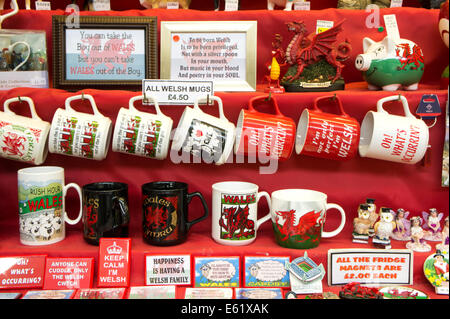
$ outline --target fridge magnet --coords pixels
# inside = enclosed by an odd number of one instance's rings
[[[381,248],[387,249],[391,249],[391,242],[390,238],[397,224],[393,220],[394,218],[390,208],[382,207],[380,210],[380,220],[374,226],[375,236],[372,241],[375,246]]]
[[[232,299],[233,297],[233,289],[231,288],[186,288],[185,293],[185,298],[183,299]]]
[[[44,289],[75,289],[88,288],[92,287],[93,279],[93,268],[94,258],[65,258],[53,257],[51,258],[47,258],[45,272]]]
[[[339,297],[342,299],[383,299],[383,295],[378,288],[374,287],[370,287],[362,286],[360,283],[354,282],[344,285],[339,293]]]
[[[406,248],[413,250],[411,251],[422,252],[427,252],[431,251],[431,245],[427,244],[424,238],[426,233],[422,228],[423,220],[421,217],[417,216],[410,218],[411,228],[411,241],[406,244]]]
[[[128,287],[130,278],[130,261],[131,239],[127,238],[100,238],[98,274],[97,273],[98,281],[97,287]]]
[[[141,286],[139,287],[130,287],[128,299],[176,299],[176,286]]]
[[[44,283],[44,276],[46,255],[32,255],[28,256],[22,256],[0,257],[0,289],[12,289],[35,288],[42,288]]]
[[[285,293],[285,299],[308,299],[312,300],[317,299],[323,300],[321,299],[340,299],[339,296],[331,292],[325,292],[318,294],[314,294],[306,295],[302,298],[298,295],[292,291]]]
[[[0,293],[0,299],[19,299],[22,294],[20,293]]]
[[[423,228],[426,232],[425,233],[424,239],[428,241],[439,242],[442,240],[441,236],[441,232],[442,228],[441,225],[441,221],[443,218],[444,214],[438,212],[436,208],[431,208],[428,213],[423,210],[422,215],[424,223],[423,224]]]
[[[202,288],[207,287],[231,287],[236,288],[240,287],[240,257],[194,257],[195,285],[193,286]]]
[[[126,288],[100,288],[96,289],[78,289],[73,299],[123,299],[125,294]]]
[[[383,295],[384,299],[429,299],[429,298],[424,292],[414,289],[414,288],[398,286],[389,286],[387,287],[383,287],[379,290]]]
[[[305,252],[303,257],[299,257],[290,263],[286,262],[285,266],[287,270],[289,270],[290,275],[290,279],[291,289],[294,293],[299,294],[306,294],[323,293],[322,280],[325,275],[325,270],[322,264],[318,265],[310,258],[309,258],[307,253]]]
[[[443,229],[441,233],[442,242],[441,243],[436,245],[436,250],[440,250],[441,252],[445,254],[449,254],[449,217],[448,215],[445,219]]]
[[[371,226],[370,216],[369,205],[365,204],[360,204],[358,210],[358,217],[354,218],[353,223],[353,231],[352,235],[353,239],[353,243],[363,243],[367,244],[369,240],[369,230]]]
[[[145,255],[146,269],[146,277],[145,282],[147,286],[186,285],[191,285],[191,254],[181,254],[179,255]]]
[[[290,262],[290,257],[281,257],[269,256],[271,257],[244,256],[244,263],[243,265],[245,273],[244,280],[244,287],[289,287],[290,285],[289,273],[285,267],[285,264]]]
[[[445,255],[438,251],[436,253],[431,255],[425,260],[423,268],[425,276],[430,283],[434,286],[436,294],[449,294],[449,259],[448,255]]]
[[[410,229],[411,227],[410,222],[408,219],[410,212],[405,210],[401,208],[400,208],[396,211],[398,212],[393,212],[394,220],[394,221],[396,225],[393,231],[392,235],[392,239],[399,241],[410,241],[411,239],[411,233]]]
[[[336,45],[337,37],[343,31],[342,27],[343,21],[330,28],[325,31],[315,34],[309,32],[303,22],[292,21],[288,25],[288,30],[294,33],[293,37],[286,50],[286,60],[290,67],[282,79],[281,84],[287,92],[316,92],[342,90],[345,88],[345,82],[341,75],[344,67],[343,61],[347,60],[350,56],[352,47],[349,42],[345,41]]]
[[[235,291],[235,299],[283,299],[282,294],[282,290],[279,288],[236,288]]]
[[[26,292],[22,298],[23,299],[71,299],[75,292],[75,290],[31,290],[27,292]]]

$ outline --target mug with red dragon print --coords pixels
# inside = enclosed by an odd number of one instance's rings
[[[271,212],[272,222],[276,240],[279,245],[286,248],[301,249],[310,249],[318,246],[322,238],[329,238],[338,235],[342,230],[345,224],[346,218],[345,212],[342,207],[336,204],[328,204],[326,194],[317,191],[302,189],[286,189],[276,191],[272,193],[272,205]],[[341,222],[336,230],[329,232],[322,231],[326,216],[326,212],[330,209],[337,209],[341,215]]]

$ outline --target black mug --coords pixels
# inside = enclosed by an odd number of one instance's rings
[[[128,237],[129,220],[128,197],[128,185],[124,183],[112,182],[102,182],[84,185],[82,189],[83,201],[83,212],[84,238],[89,244],[98,245],[100,238],[104,237],[108,238],[123,237]]]
[[[188,193],[188,186],[185,182],[153,182],[142,185],[143,228],[143,236],[145,241],[151,245],[162,246],[170,246],[180,244],[186,241],[188,232],[193,225],[207,218],[209,214],[209,210],[205,200],[200,192]],[[188,221],[188,206],[194,196],[201,198],[205,213],[202,217],[192,221]]]

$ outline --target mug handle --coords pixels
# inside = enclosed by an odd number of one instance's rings
[[[384,103],[392,101],[401,101],[403,106],[404,112],[406,117],[409,117],[416,118],[410,111],[409,105],[407,100],[404,96],[400,95],[395,95],[397,96],[392,96],[380,99],[377,103],[377,111],[381,113],[384,113],[389,114],[385,109],[384,111],[383,105]]]
[[[97,107],[94,98],[90,95],[86,94],[82,94],[80,95],[72,96],[66,99],[65,104],[65,106],[66,110],[79,113],[73,109],[70,105],[71,102],[77,100],[82,100],[86,99],[89,100],[90,103],[94,113],[94,115],[104,117],[99,111]]]
[[[195,192],[187,195],[188,204],[190,203],[194,196],[195,198],[196,196],[200,198],[204,209],[205,214],[197,219],[189,222],[190,221],[186,222],[187,231],[195,224],[202,221],[208,217],[209,215],[209,210],[206,202],[203,196],[200,192]]]
[[[129,101],[129,109],[133,111],[134,112],[141,112],[134,107],[134,102],[138,101],[147,100],[151,100],[154,104],[155,109],[157,114],[161,116],[162,115],[164,115],[161,111],[159,107],[159,104],[155,97],[150,95],[139,95],[141,96],[136,96],[131,98]]]
[[[64,219],[69,225],[73,225],[77,224],[80,220],[82,216],[83,205],[82,200],[82,193],[80,188],[77,184],[73,183],[69,183],[63,187],[63,197],[65,198],[67,191],[70,188],[74,188],[78,193],[80,201],[80,208],[78,217],[74,220],[71,220],[68,216],[66,212],[64,212]]]
[[[333,231],[329,232],[322,232],[322,238],[329,238],[333,237],[337,235],[341,232],[344,227],[346,221],[346,217],[344,209],[340,206],[336,204],[327,204],[326,207],[326,211],[328,211],[330,209],[337,209],[341,214],[341,223],[337,229]]]
[[[221,99],[219,97],[215,96],[209,96],[209,100],[218,102],[219,114],[220,119],[228,121],[224,114],[223,107],[223,103]],[[207,102],[208,97],[200,97],[194,101],[194,109],[198,110],[198,111],[202,112],[202,111],[199,106],[199,103],[202,102]]]
[[[22,61],[14,70],[13,68],[13,72],[16,71],[26,63],[28,63],[27,62],[31,55],[31,49],[29,44],[25,42],[21,41],[13,43],[9,46],[8,50],[11,51],[15,48],[14,47],[20,44],[25,45],[28,51],[28,55],[24,61]]]
[[[324,96],[316,98],[313,105],[313,109],[318,112],[322,112],[322,111],[318,106],[318,102],[322,100],[328,100],[328,99],[334,102],[336,101],[338,106],[341,113],[341,116],[345,117],[349,117],[349,116],[344,110],[342,103],[340,99],[337,95],[330,95],[328,96]]]
[[[271,199],[270,195],[266,192],[259,192],[257,195],[257,203],[258,203],[261,197],[265,197],[267,201],[269,208],[269,212],[267,215],[256,221],[255,231],[257,231],[262,224],[271,219],[271,212],[270,214],[271,208]]]
[[[268,95],[263,95],[265,96],[260,96],[254,97],[249,100],[249,104],[248,109],[250,112],[257,112],[254,107],[253,104],[257,101],[265,100],[269,99],[270,102],[271,100],[275,110],[275,115],[279,117],[284,117],[280,110],[276,99],[272,96]]]
[[[41,119],[36,112],[34,103],[32,99],[28,97],[15,97],[17,98],[12,98],[5,101],[4,104],[4,109],[5,113],[15,114],[14,112],[10,110],[9,106],[11,103],[18,102],[27,102],[29,106],[32,118],[35,119],[41,120]]]
[[[116,197],[113,198],[113,200],[118,207],[121,215],[121,225],[126,225],[128,222],[129,224],[129,211],[126,209],[127,205],[121,198],[116,196]]]

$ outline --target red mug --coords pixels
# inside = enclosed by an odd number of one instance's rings
[[[295,142],[295,134],[296,126],[294,120],[285,116],[280,111],[276,100],[273,96],[265,95],[252,98],[249,102],[248,110],[241,110],[237,125],[236,133],[235,154],[239,155],[254,156],[262,154],[272,159],[283,160],[289,159],[292,153]],[[267,101],[268,99],[275,108],[275,114],[268,114],[259,112],[254,109],[254,103],[258,101]]]
[[[298,124],[296,140],[296,153],[304,155],[335,160],[349,160],[357,154],[360,135],[360,125],[358,121],[345,113],[340,99],[336,96],[324,96],[316,99],[312,110],[306,109],[303,111]],[[318,108],[317,103],[322,100],[329,100],[337,102],[342,115],[337,115],[323,112]]]

